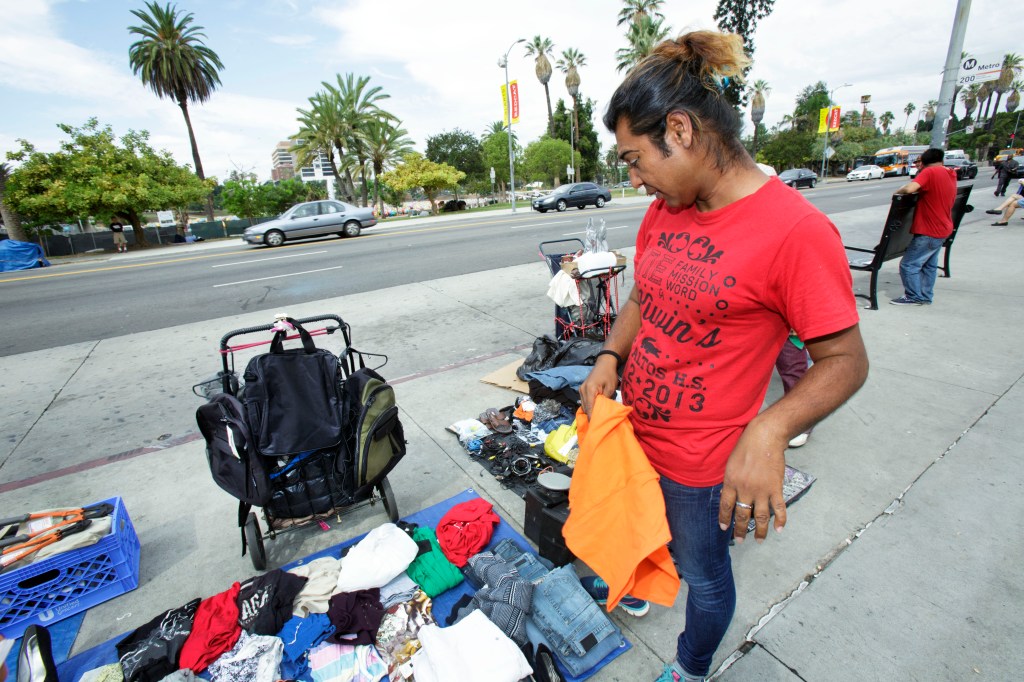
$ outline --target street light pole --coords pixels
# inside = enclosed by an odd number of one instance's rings
[[[512,94],[509,86],[508,65],[508,57],[511,51],[516,45],[525,41],[525,39],[518,39],[510,46],[503,57],[498,62],[499,66],[504,68],[505,76],[505,114],[507,118],[507,130],[510,173],[511,206],[513,214],[516,212],[514,183],[514,162],[512,138],[512,124],[511,101]]]
[[[827,158],[826,154],[828,147],[828,117],[827,115],[823,143],[822,166],[823,177],[822,178],[822,182],[827,182]],[[848,83],[845,83],[832,89],[829,93],[828,110],[830,114],[834,92],[840,88],[852,86]]]

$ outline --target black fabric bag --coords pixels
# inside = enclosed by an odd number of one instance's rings
[[[348,428],[346,445],[349,456],[349,465],[353,468],[354,493],[357,498],[364,494],[387,475],[406,453],[406,443],[393,388],[373,369],[364,367],[354,371],[343,383],[343,409]]]
[[[270,481],[261,459],[252,447],[249,429],[242,403],[233,396],[223,393],[213,394],[207,403],[199,407],[196,412],[197,423],[206,443],[207,458],[214,481],[224,490],[242,502],[250,505],[263,506],[271,497]]]
[[[335,447],[341,442],[343,426],[339,390],[341,376],[338,358],[327,350],[316,348],[309,333],[294,320],[288,317],[288,322],[299,332],[303,348],[283,350],[284,330],[275,334],[269,353],[251,358],[244,372],[245,384],[243,398],[254,446],[262,456],[282,456]]]
[[[529,381],[526,375],[533,372],[559,366],[578,365],[594,365],[597,354],[603,346],[603,341],[581,337],[563,341],[559,341],[548,335],[535,339],[532,351],[516,371],[517,377],[524,381]]]

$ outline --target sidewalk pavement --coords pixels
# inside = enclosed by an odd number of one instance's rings
[[[785,533],[734,547],[733,561],[738,587],[737,613],[713,664],[720,680],[1015,680],[1024,664],[1018,633],[1024,628],[1024,570],[1014,518],[1024,485],[1018,450],[1024,438],[1024,360],[1019,349],[1024,316],[1024,274],[1017,260],[1024,251],[1024,222],[993,229],[979,209],[965,218],[952,255],[953,279],[939,279],[933,306],[862,311],[861,325],[872,363],[869,381],[854,398],[816,429],[808,445],[788,453],[789,462],[819,479],[791,509]],[[248,557],[240,557],[234,501],[212,483],[192,414],[201,401],[190,394],[190,384],[218,370],[217,340],[227,330],[269,322],[274,311],[262,311],[0,359],[0,397],[9,410],[0,417],[0,506],[5,514],[122,496],[143,544],[140,588],[89,610],[76,644],[76,653],[134,628],[164,609],[217,592],[253,572]],[[469,487],[492,501],[503,518],[521,531],[525,504],[468,458],[446,425],[512,401],[509,391],[479,382],[480,377],[526,355],[534,337],[553,331],[552,306],[544,296],[549,270],[540,262],[310,303],[287,310],[294,317],[336,312],[351,324],[355,347],[391,356],[382,373],[395,383],[410,452],[389,478],[403,515],[435,504]],[[672,608],[654,607],[644,619],[612,614],[635,646],[597,675],[595,680],[653,680],[672,657],[686,602],[682,593]],[[271,565],[279,565],[373,528],[387,518],[377,506],[356,511],[325,532],[313,529],[285,535],[267,543]],[[831,215],[849,245],[874,245],[885,209],[860,209]],[[890,262],[879,276],[880,301],[901,295],[897,265]],[[782,386],[774,378],[767,402],[780,398]],[[855,288],[864,292],[868,276],[854,273]],[[976,188],[975,205],[984,210],[985,188]]]

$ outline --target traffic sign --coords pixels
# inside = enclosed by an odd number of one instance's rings
[[[970,57],[961,61],[958,75],[957,86],[963,86],[997,80],[1002,70],[1003,57],[998,55],[989,55],[982,58]]]
[[[966,134],[971,134],[973,133],[975,128],[974,125],[968,125],[965,129]]]

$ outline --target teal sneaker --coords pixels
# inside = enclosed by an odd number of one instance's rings
[[[608,602],[608,584],[598,576],[585,576],[579,580],[584,588],[597,604],[604,605]],[[635,617],[642,617],[648,613],[650,606],[648,601],[633,597],[627,594],[617,604],[628,614]]]
[[[683,672],[676,662],[670,664],[666,664],[660,676],[653,682],[706,682],[706,678],[690,676]]]

